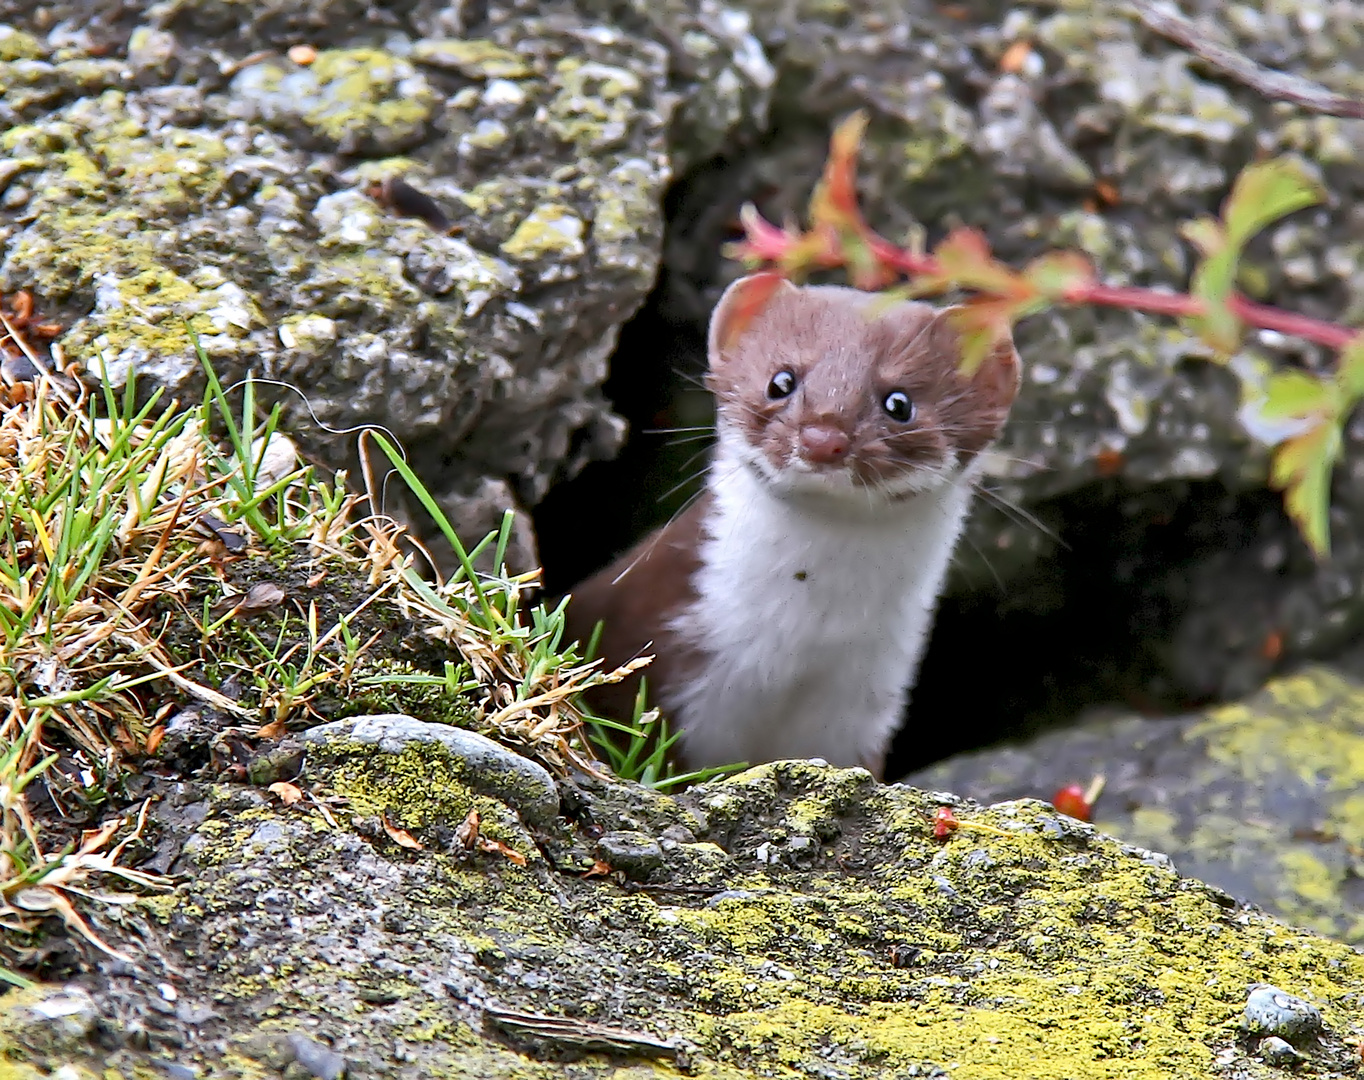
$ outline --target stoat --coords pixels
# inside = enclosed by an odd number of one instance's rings
[[[971,378],[959,373],[963,347],[945,309],[834,286],[798,286],[756,273],[728,287],[710,323],[708,386],[716,398],[716,443],[704,492],[688,510],[573,590],[568,630],[586,641],[599,619],[604,625],[599,650],[609,667],[651,651],[657,658],[645,671],[653,699],[681,734],[679,758],[686,767],[816,757],[881,773],[888,745],[902,718],[953,552],[970,506],[984,450],[1000,433],[1019,385],[1019,362],[1011,340],[997,343]],[[628,715],[634,688],[624,685],[598,691],[593,703],[609,715]]]

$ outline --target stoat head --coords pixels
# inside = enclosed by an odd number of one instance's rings
[[[742,278],[727,289],[713,315],[709,335],[709,386],[716,397],[720,450],[754,471],[776,494],[815,494],[895,501],[956,481],[1001,430],[1019,386],[1019,362],[1011,340],[998,342],[971,378],[961,375],[962,344],[946,310],[911,301],[887,304],[873,294],[832,286],[797,287],[767,272]]]

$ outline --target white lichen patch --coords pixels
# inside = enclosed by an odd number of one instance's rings
[[[291,316],[281,322],[277,331],[280,342],[286,349],[314,352],[332,344],[336,341],[338,332],[337,324],[333,319],[320,315],[310,314],[301,316]]]

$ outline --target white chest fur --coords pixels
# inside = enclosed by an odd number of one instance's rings
[[[673,628],[703,654],[700,670],[661,702],[682,729],[688,765],[819,757],[838,765],[870,764],[880,758],[899,722],[932,622],[939,593],[971,499],[970,477],[896,504],[832,509],[791,502],[773,495],[748,468],[717,460],[710,485],[714,499],[695,583],[699,598],[675,619]]]

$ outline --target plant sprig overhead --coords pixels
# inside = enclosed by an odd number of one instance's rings
[[[953,229],[928,253],[897,244],[873,231],[862,214],[855,189],[856,160],[866,125],[865,114],[858,112],[835,129],[823,175],[810,200],[808,228],[772,225],[750,204],[741,212],[745,238],[730,246],[729,254],[754,268],[772,267],[769,290],[749,290],[747,318],[759,310],[784,276],[800,280],[813,271],[843,267],[856,287],[918,297],[961,291],[967,296],[955,319],[964,344],[963,368],[971,372],[993,345],[1021,319],[1058,306],[1095,306],[1127,309],[1176,318],[1224,364],[1239,347],[1247,330],[1267,330],[1321,345],[1339,354],[1336,369],[1322,374],[1295,368],[1275,372],[1264,387],[1259,413],[1289,433],[1273,447],[1269,483],[1283,492],[1285,509],[1319,558],[1329,554],[1328,516],[1331,472],[1341,452],[1343,423],[1364,394],[1364,332],[1256,302],[1235,287],[1241,255],[1251,238],[1277,220],[1323,201],[1323,192],[1296,161],[1282,158],[1253,163],[1238,175],[1218,217],[1185,222],[1181,232],[1200,254],[1187,293],[1105,284],[1086,255],[1075,251],[1049,251],[1017,270],[996,258],[984,233],[968,227]]]

